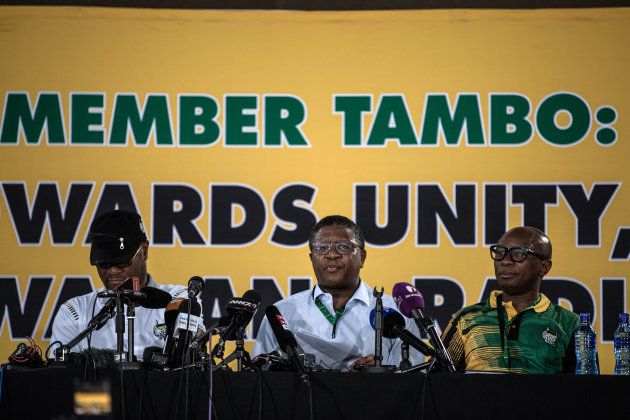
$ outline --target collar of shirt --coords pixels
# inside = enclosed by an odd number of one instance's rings
[[[542,293],[539,293],[538,299],[533,302],[522,311],[532,309],[536,312],[541,313],[547,310],[551,303],[549,299]],[[519,313],[517,311],[514,307],[512,301],[508,302],[502,302],[507,314],[508,320],[510,320]],[[502,292],[498,290],[493,290],[490,295],[489,300],[490,307],[495,308],[497,307],[497,298]]]
[[[366,285],[360,280],[360,283],[356,291],[346,304],[344,311],[350,309],[357,304],[362,303],[368,306],[370,305],[370,294]],[[318,284],[316,284],[311,295],[313,302],[319,297],[322,302],[330,312],[334,314],[332,295],[321,290]]]

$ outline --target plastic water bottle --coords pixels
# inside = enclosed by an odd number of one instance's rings
[[[616,360],[614,374],[617,375],[630,375],[630,334],[629,313],[621,313],[619,316],[619,324],[614,334],[614,351]]]
[[[580,313],[580,325],[575,334],[576,358],[577,360],[575,374],[591,374],[595,375],[599,374],[596,342],[596,332],[592,329],[590,321],[590,314],[586,313]]]

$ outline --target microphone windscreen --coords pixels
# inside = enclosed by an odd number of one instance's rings
[[[275,305],[269,305],[265,311],[266,316],[276,339],[280,347],[284,352],[288,352],[288,348],[291,346],[298,346],[294,336],[287,326],[285,320]]]
[[[235,297],[229,300],[225,307],[228,314],[240,317],[239,318],[239,323],[243,323],[248,324],[259,305],[261,298],[260,294],[253,290],[249,290],[244,293],[243,297]]]
[[[411,318],[413,309],[424,310],[424,299],[420,293],[413,285],[403,282],[395,283],[392,293],[392,295],[400,312],[406,317]]]
[[[194,276],[189,279],[188,284],[188,288],[199,287],[202,291],[205,284],[204,279],[199,276]]]
[[[248,299],[257,304],[259,304],[261,300],[261,296],[260,293],[254,290],[249,290],[244,293],[243,297],[244,299]]]
[[[191,315],[198,316],[201,314],[201,306],[197,300],[195,299],[186,299],[179,305],[178,312],[180,313],[184,313],[188,314],[189,311]]]
[[[392,339],[397,338],[397,334],[393,331],[396,326],[400,328],[405,328],[405,321],[402,315],[398,311],[393,311],[384,316],[383,321],[383,327],[382,334],[384,337]]]
[[[200,316],[201,312],[201,307],[196,299],[184,299],[180,304],[177,310],[173,328],[172,330],[168,329],[169,325],[167,323],[167,331],[172,333],[174,337],[178,336],[182,330],[190,331],[195,334],[201,322]]]
[[[375,324],[376,312],[376,308],[373,308],[370,313],[369,317],[370,325],[371,325],[374,330],[376,326]],[[395,309],[391,308],[384,307],[383,310],[383,319],[389,314],[393,312],[397,312]]]
[[[164,318],[165,324],[167,328],[167,335],[172,335],[174,331],[175,322],[179,312],[179,308],[182,303],[185,299],[180,297],[172,300],[166,305],[165,309]]]
[[[154,309],[158,309],[165,308],[169,303],[172,299],[172,296],[167,292],[157,288],[146,286],[139,291],[143,294],[137,301],[139,305],[145,308]]]

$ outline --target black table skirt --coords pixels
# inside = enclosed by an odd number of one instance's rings
[[[212,382],[213,419],[310,419],[312,412],[313,419],[396,419],[515,418],[530,419],[601,418],[630,419],[630,377],[609,376],[456,374],[396,374],[323,372],[311,374],[309,387],[296,374],[288,372],[240,373],[215,372],[211,379],[208,372],[192,371],[188,373],[132,370],[120,372],[103,370],[89,375],[111,383],[113,418],[118,419],[125,419],[209,419],[209,389]],[[0,411],[0,419],[73,419],[75,385],[83,376],[83,370],[74,368],[45,368],[3,372]]]

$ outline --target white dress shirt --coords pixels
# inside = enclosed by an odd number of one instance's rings
[[[366,284],[362,281],[353,296],[346,304],[343,314],[337,322],[334,339],[332,325],[315,303],[315,299],[320,298],[330,314],[334,314],[332,295],[321,290],[318,285],[311,289],[293,295],[274,303],[286,321],[288,327],[294,334],[299,345],[308,353],[314,352],[316,362],[325,367],[336,369],[349,368],[357,358],[375,353],[375,332],[370,323],[370,313],[375,307],[376,299]],[[323,353],[312,349],[311,345],[305,342],[301,335],[313,335],[327,341],[331,344],[338,343],[348,347],[354,347],[358,353],[349,355],[341,360],[330,360],[330,352]],[[271,352],[279,347],[268,321],[265,317],[260,327],[253,350],[253,356]],[[382,345],[383,360],[382,364],[399,366],[401,359],[401,340],[383,338]],[[425,359],[422,354],[410,348],[410,360],[413,366],[420,363]],[[382,298],[384,308],[397,309],[392,297],[384,294]],[[418,337],[419,333],[413,320],[406,319],[406,328]]]
[[[96,294],[105,290],[105,288],[100,288],[90,293],[70,299],[60,306],[53,323],[51,343],[58,341],[65,345],[87,328],[89,322],[102,308],[109,298],[98,298]],[[166,333],[166,329],[164,325],[164,309],[149,309],[138,306],[135,311],[134,330],[134,355],[140,360],[142,360],[144,348],[151,346],[164,346]],[[117,349],[116,321],[113,317],[100,329],[92,333],[91,342],[91,347],[95,349]],[[156,283],[149,274],[147,286],[154,287],[169,293],[173,298],[180,297],[188,298],[187,287],[180,285],[164,285]],[[80,352],[88,348],[87,338],[85,338],[69,351],[74,352]],[[127,318],[125,318],[124,343],[124,350],[127,351]],[[58,344],[51,347],[53,349],[59,346]]]

